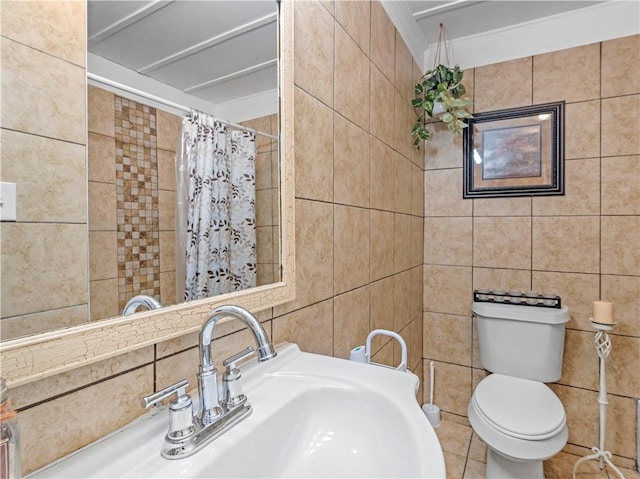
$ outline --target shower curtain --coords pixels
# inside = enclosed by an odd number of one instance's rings
[[[255,164],[256,150],[255,133],[231,129],[207,114],[193,112],[183,117],[181,143],[177,159],[177,274],[184,279],[184,301],[193,300],[245,289],[256,285],[256,271]]]

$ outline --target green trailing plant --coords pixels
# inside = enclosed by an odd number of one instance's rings
[[[414,88],[415,97],[412,101],[412,106],[420,111],[418,120],[413,126],[411,134],[414,138],[414,146],[419,147],[420,141],[430,139],[431,133],[427,128],[427,117],[434,117],[434,106],[436,102],[441,102],[444,109],[443,113],[436,113],[439,119],[445,123],[450,131],[459,134],[467,125],[465,120],[473,117],[466,108],[473,103],[471,99],[463,96],[466,92],[464,85],[462,84],[463,72],[458,65],[452,68],[440,64],[433,69],[428,70]]]

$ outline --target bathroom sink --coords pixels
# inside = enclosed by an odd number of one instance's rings
[[[263,363],[251,362],[241,368],[243,388],[254,410],[249,417],[190,457],[170,461],[161,457],[160,452],[168,425],[168,413],[165,407],[155,410],[115,433],[33,474],[29,478],[108,478],[315,477],[329,478],[368,477],[413,477],[446,478],[442,451],[435,432],[423,414],[415,398],[418,378],[410,373],[303,352],[293,343],[280,346],[277,358]]]

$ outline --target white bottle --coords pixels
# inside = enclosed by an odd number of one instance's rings
[[[5,380],[0,377],[0,479],[17,479],[21,477],[21,468],[19,452],[18,432],[13,419],[16,413],[12,410],[9,404],[7,391]]]

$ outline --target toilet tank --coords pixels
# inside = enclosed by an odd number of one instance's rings
[[[480,360],[484,368],[495,373],[543,382],[552,382],[561,378],[566,323],[570,318],[568,308],[551,308],[540,306],[525,306],[483,302],[473,302],[473,311],[476,317],[479,344]]]

